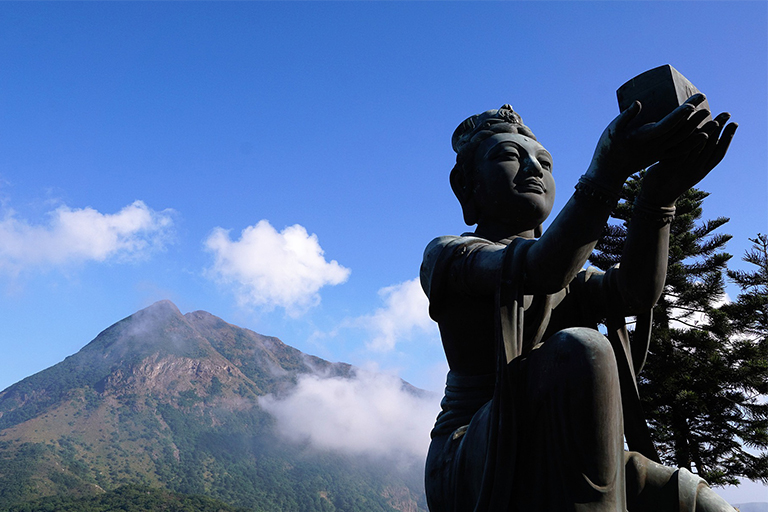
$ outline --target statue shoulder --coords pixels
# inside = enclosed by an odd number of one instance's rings
[[[437,258],[442,251],[447,247],[455,243],[459,240],[465,237],[461,236],[450,235],[446,236],[441,236],[434,239],[426,246],[423,257],[423,261],[433,260]]]
[[[447,266],[457,255],[469,250],[470,246],[483,245],[500,245],[481,238],[466,234],[458,236],[454,235],[442,236],[433,239],[427,246],[424,253],[420,271],[420,279],[422,287],[428,297],[432,298],[432,292],[436,289]]]
[[[424,260],[436,258],[447,248],[455,248],[460,246],[464,246],[477,244],[490,245],[502,245],[470,234],[464,234],[462,235],[451,235],[441,236],[434,239],[428,244],[424,252]]]
[[[437,264],[446,248],[457,241],[461,237],[457,236],[441,236],[432,240],[425,249],[420,270],[420,283],[427,297],[431,296],[433,278]]]

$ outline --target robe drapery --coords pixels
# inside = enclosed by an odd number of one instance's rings
[[[557,404],[531,405],[526,393],[537,370],[535,352],[556,332],[571,327],[597,328],[599,322],[605,324],[615,357],[621,396],[624,430],[629,447],[653,460],[658,459],[642,415],[634,376],[644,362],[650,331],[650,313],[639,316],[632,347],[629,342],[613,270],[604,273],[592,268],[580,272],[568,287],[552,295],[526,297],[523,293],[526,253],[534,240],[518,238],[496,243],[469,235],[436,238],[426,249],[421,271],[421,283],[430,301],[430,315],[439,325],[451,367],[452,343],[491,344],[495,349],[495,373],[472,374],[449,372],[442,408],[433,430],[426,475],[428,500],[431,512],[495,512],[515,509],[522,504],[512,499],[513,495],[540,496],[540,502],[524,504],[541,510],[568,509],[553,495],[562,494],[556,469],[536,466],[527,454],[541,452],[543,460],[570,456],[569,452],[568,441],[547,432],[549,416],[558,416]],[[485,303],[494,310],[489,316],[467,307],[467,318],[455,318],[461,308],[445,306],[452,300],[475,302],[466,279],[471,275],[472,253],[479,250],[504,250],[503,263],[496,296]],[[463,322],[471,324],[458,339],[447,331]],[[610,492],[623,495],[623,477]],[[481,339],[473,339],[473,322]],[[484,446],[484,452],[477,454],[477,446]],[[622,501],[616,507],[623,509]]]

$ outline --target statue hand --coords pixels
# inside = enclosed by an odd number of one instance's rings
[[[730,113],[722,113],[713,120],[708,122],[694,133],[689,139],[696,141],[696,146],[690,151],[684,154],[665,158],[649,168],[643,179],[640,197],[647,203],[659,206],[672,206],[680,195],[703,179],[723,158],[730,144],[738,125],[734,123],[726,124],[730,118]]]
[[[630,175],[658,161],[688,153],[702,141],[693,135],[699,123],[710,114],[707,110],[696,110],[696,106],[705,100],[704,94],[696,94],[659,121],[638,126],[633,122],[643,107],[638,100],[622,112],[605,129],[597,145],[587,176],[611,187],[619,189]]]

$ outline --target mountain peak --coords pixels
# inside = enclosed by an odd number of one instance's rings
[[[149,310],[166,311],[172,312],[175,314],[181,314],[177,306],[171,301],[167,299],[162,299],[139,311]]]
[[[147,326],[160,327],[169,321],[178,320],[183,321],[184,317],[175,304],[169,300],[162,300],[152,304],[149,306],[136,312],[125,319],[134,324],[138,322],[150,325]]]
[[[104,358],[114,361],[122,361],[127,357],[133,359],[159,352],[191,357],[201,357],[209,351],[207,344],[195,331],[172,301],[161,300],[121,320],[103,331],[80,352],[99,352]]]

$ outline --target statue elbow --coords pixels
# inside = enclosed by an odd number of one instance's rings
[[[622,292],[622,299],[627,314],[635,315],[650,310],[655,306],[659,299],[661,294],[661,290],[651,289],[631,289]]]
[[[632,315],[652,309],[658,301],[664,289],[665,275],[648,276],[647,274],[639,273],[632,273],[628,274],[623,267],[619,267],[618,283],[618,290],[627,313]]]
[[[560,276],[550,274],[544,279],[539,279],[536,284],[536,289],[532,294],[546,294],[548,295],[555,294],[566,288],[571,282],[575,276],[575,272],[573,275],[569,274],[565,274]],[[526,293],[529,293],[526,289]]]

